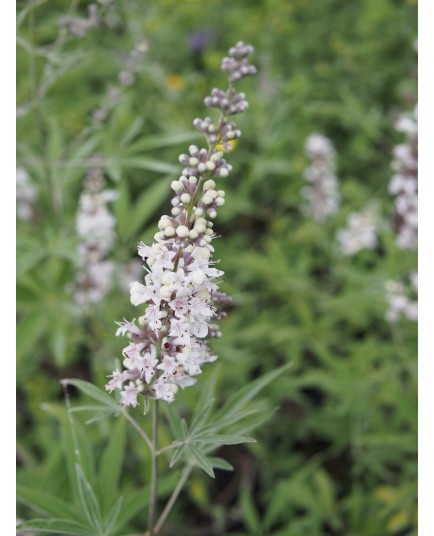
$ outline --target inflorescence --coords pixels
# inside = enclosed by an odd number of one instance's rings
[[[418,222],[418,133],[417,112],[416,108],[412,114],[404,115],[400,115],[395,124],[396,130],[404,134],[406,138],[405,142],[397,145],[394,149],[394,158],[392,162],[392,167],[395,172],[389,185],[389,191],[392,195],[396,196],[395,203],[397,238],[398,245],[403,249],[413,249],[417,247]]]
[[[116,221],[108,208],[108,204],[116,199],[118,194],[113,190],[104,189],[104,180],[102,168],[97,156],[91,162],[91,167],[85,181],[83,192],[81,193],[76,221],[77,232],[80,238],[78,249],[80,260],[80,267],[74,287],[74,297],[77,304],[84,308],[90,304],[99,303],[111,288],[115,266],[114,262],[105,258],[111,250],[115,240],[115,229]]]
[[[214,232],[212,219],[216,217],[217,211],[225,202],[225,192],[217,187],[216,180],[227,177],[233,168],[224,160],[224,152],[215,148],[221,144],[225,149],[242,134],[228,116],[243,112],[248,105],[244,94],[236,91],[233,84],[248,75],[256,74],[256,68],[247,60],[254,49],[240,41],[222,61],[221,69],[229,78],[229,90],[213,89],[210,96],[205,99],[205,106],[218,108],[222,114],[216,123],[209,117],[194,120],[193,126],[207,138],[207,148],[190,146],[188,152],[178,157],[183,169],[181,176],[170,184],[175,193],[172,202],[171,215],[163,215],[158,224],[159,231],[154,236],[155,241],[150,247],[140,242],[137,250],[144,263],[145,274],[144,283],[134,282],[130,286],[131,300],[134,306],[147,305],[143,315],[132,321],[118,322],[117,335],[127,335],[130,341],[123,351],[124,371],[114,370],[106,387],[107,391],[121,390],[121,405],[136,407],[139,403],[139,395],[172,402],[179,386],[185,387],[194,384],[203,364],[217,359],[208,346],[207,339],[220,336],[220,331],[214,321],[226,316],[223,307],[231,302],[230,298],[219,291],[219,280],[224,273],[215,267],[216,262],[212,260]]]
[[[306,179],[310,184],[302,189],[302,195],[307,199],[308,203],[304,208],[306,214],[311,217],[320,222],[324,222],[327,218],[338,210],[340,202],[340,197],[338,189],[338,183],[336,175],[335,152],[333,145],[330,139],[320,134],[311,134],[307,139],[305,145],[305,153],[312,162],[304,171],[304,175]]]

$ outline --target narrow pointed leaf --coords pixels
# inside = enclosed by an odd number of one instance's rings
[[[117,413],[121,413],[122,409],[117,402],[108,395],[101,389],[90,383],[83,380],[69,379],[63,379],[61,383],[65,385],[71,385],[75,387],[88,396],[101,403],[101,404],[110,408]]]
[[[258,393],[274,380],[287,371],[292,364],[288,362],[288,364],[273,370],[267,373],[256,380],[247,384],[246,386],[232,396],[224,406],[221,411],[220,415],[222,416],[231,415],[239,411],[249,403],[252,399],[256,397]]]
[[[186,448],[189,453],[193,458],[199,467],[201,467],[207,474],[213,478],[215,478],[213,467],[211,462],[199,449],[192,445],[188,445]]]
[[[171,459],[170,464],[170,468],[172,468],[185,452],[185,444],[182,445],[175,449],[175,451]]]
[[[122,418],[118,418],[116,423],[109,438],[108,444],[103,454],[101,462],[98,483],[102,512],[107,513],[109,509],[113,504],[118,494],[119,481],[124,457],[126,438],[126,420]]]
[[[201,427],[207,420],[212,409],[215,399],[211,398],[201,409],[196,410],[195,414],[193,417],[190,427],[190,434],[193,436],[195,432],[199,431]]]
[[[213,468],[228,471],[233,471],[234,467],[228,462],[222,458],[218,457],[208,457],[213,467]]]
[[[170,430],[174,439],[176,440],[182,438],[182,428],[180,422],[179,416],[174,406],[169,404],[165,404],[164,408],[166,413],[166,415]]]
[[[116,526],[123,503],[123,497],[119,497],[119,498],[114,505],[107,518],[104,524],[104,532],[105,536],[109,536],[114,533],[114,530]]]
[[[202,442],[211,445],[228,445],[239,444],[249,442],[256,442],[255,438],[245,436],[237,435],[229,435],[207,434],[203,434],[195,438],[195,442]]]
[[[85,525],[66,519],[58,519],[36,519],[23,523],[17,527],[21,530],[28,530],[35,533],[38,532],[61,535],[70,535],[89,536],[91,529]]]
[[[42,514],[48,515],[55,518],[62,518],[75,519],[78,521],[80,517],[77,511],[69,504],[65,501],[45,491],[24,486],[18,485],[16,492],[18,502],[22,503],[39,513]]]
[[[229,426],[258,412],[257,408],[252,410],[231,414],[221,418],[219,418],[203,427],[202,432],[211,433],[217,432],[223,428]]]
[[[101,531],[102,527],[101,510],[94,492],[91,486],[87,480],[80,465],[76,463],[76,471],[79,495],[81,508],[89,523],[93,527]]]

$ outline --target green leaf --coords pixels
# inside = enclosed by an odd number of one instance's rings
[[[194,438],[195,442],[201,442],[206,443],[210,445],[228,445],[239,444],[249,442],[256,442],[255,438],[245,436],[237,435],[229,435],[207,434],[197,436]]]
[[[101,461],[98,481],[99,493],[103,515],[109,511],[115,501],[118,494],[119,481],[125,452],[126,434],[126,420],[118,417],[117,421],[111,431],[108,444],[103,454]]]
[[[65,501],[41,489],[35,489],[20,485],[17,485],[17,489],[16,493],[18,501],[26,505],[36,511],[42,514],[48,515],[52,517],[73,519],[80,520],[78,512]]]
[[[21,238],[17,243],[17,257],[16,274],[19,275],[26,273],[32,269],[42,260],[47,256],[47,249],[39,243]]]
[[[33,532],[37,532],[72,535],[80,535],[89,536],[90,527],[81,524],[67,519],[35,519],[21,524],[16,528],[22,530],[30,530]]]
[[[274,380],[284,374],[292,364],[288,363],[265,374],[256,380],[247,384],[246,386],[232,396],[223,407],[220,413],[220,417],[231,415],[239,411],[244,407],[263,389]]]
[[[92,527],[99,530],[102,530],[102,520],[100,507],[92,487],[84,475],[82,467],[78,464],[76,464],[75,468],[79,494],[80,503],[82,510]]]
[[[185,448],[186,448],[185,444],[182,444],[182,445],[176,448],[169,464],[169,465],[171,469],[185,452]]]
[[[65,326],[60,315],[51,315],[50,329],[49,342],[50,349],[53,355],[55,362],[57,366],[61,366],[65,365],[66,353],[66,337]]]
[[[216,432],[235,423],[248,417],[258,412],[257,408],[252,410],[240,412],[228,415],[224,417],[218,417],[214,420],[202,428],[202,432]]]
[[[137,116],[134,120],[121,138],[119,144],[121,147],[125,147],[129,146],[131,141],[139,134],[143,126],[144,122],[144,116]]]
[[[119,194],[118,198],[114,204],[114,212],[116,219],[118,232],[120,236],[123,240],[127,239],[129,235],[129,221],[131,214],[131,206],[130,193],[128,187],[127,181],[122,181],[118,188],[118,192]]]
[[[126,524],[149,504],[150,487],[147,486],[143,488],[125,495],[122,507],[117,521],[116,528],[117,532],[124,528]],[[173,491],[179,479],[179,475],[172,472],[166,477],[159,478],[158,495],[160,497],[166,496]]]
[[[217,469],[229,471],[233,471],[234,467],[228,462],[222,458],[218,457],[208,457],[209,460],[214,468]]]
[[[179,174],[181,168],[177,165],[170,164],[166,162],[143,157],[131,157],[129,158],[119,158],[115,160],[114,159],[110,159],[111,165],[116,165],[120,167],[139,169],[155,172],[162,173],[171,173]]]
[[[181,439],[182,435],[182,430],[178,413],[173,405],[165,404],[164,407],[166,415],[170,430],[174,439]]]
[[[187,452],[192,456],[195,461],[207,474],[213,478],[215,478],[214,472],[213,470],[213,466],[210,460],[197,448],[193,445],[190,444],[186,446]]]
[[[121,413],[122,409],[120,405],[102,390],[91,383],[83,380],[71,379],[64,379],[60,381],[64,385],[71,385],[75,387],[88,396],[99,402],[104,406],[111,409],[116,413]]]
[[[263,534],[261,527],[261,521],[256,507],[254,503],[251,490],[246,485],[241,486],[240,501],[240,505],[244,520],[251,534],[259,535]]]
[[[44,315],[42,309],[36,309],[25,316],[24,319],[20,319],[17,325],[17,340],[16,344],[17,360],[21,360],[33,347],[35,347],[46,326],[46,315]]]
[[[185,132],[173,135],[168,135],[148,136],[130,145],[128,152],[131,154],[140,154],[144,151],[151,150],[174,145],[182,144],[199,138],[197,132],[191,131],[193,132]]]
[[[104,524],[104,536],[108,536],[113,533],[116,526],[116,523],[119,517],[123,503],[123,497],[119,497],[119,498],[115,503],[106,520]]]
[[[192,422],[190,426],[190,432],[193,436],[207,420],[212,409],[215,399],[211,398],[200,410],[199,405],[193,417]]]
[[[130,212],[128,220],[128,229],[125,237],[127,238],[134,235],[138,230],[146,224],[169,194],[168,181],[164,179],[158,179],[145,189],[146,190],[142,193]]]

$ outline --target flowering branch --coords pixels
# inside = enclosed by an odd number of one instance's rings
[[[139,242],[138,252],[145,264],[144,284],[136,281],[130,285],[131,302],[137,306],[146,304],[145,313],[136,320],[119,322],[116,335],[127,335],[131,342],[123,349],[124,371],[115,370],[105,388],[110,392],[118,388],[121,392],[121,405],[135,407],[139,405],[139,397],[144,397],[145,408],[149,399],[153,399],[152,418],[152,438],[144,437],[151,451],[151,486],[147,535],[151,536],[159,531],[191,471],[191,466],[184,472],[163,513],[154,528],[157,506],[158,456],[164,449],[158,451],[158,400],[173,402],[179,386],[186,387],[194,384],[203,364],[218,359],[211,352],[206,339],[220,336],[220,330],[210,321],[224,317],[223,307],[230,302],[230,298],[219,291],[218,280],[224,273],[214,267],[212,241],[215,237],[212,220],[216,217],[218,208],[225,204],[225,191],[216,189],[215,179],[227,177],[233,168],[223,159],[224,153],[216,148],[220,143],[225,151],[231,149],[231,142],[241,137],[241,132],[228,117],[245,111],[248,106],[244,93],[238,93],[234,87],[235,83],[244,77],[256,73],[256,68],[247,60],[254,49],[240,41],[222,61],[221,69],[228,76],[229,86],[226,92],[215,87],[205,101],[205,105],[222,111],[219,120],[214,123],[210,117],[194,119],[193,126],[207,138],[207,149],[191,145],[187,154],[180,154],[179,161],[184,167],[178,180],[172,181],[171,186],[175,193],[172,202],[171,215],[162,215],[151,247]]]
[[[152,247],[139,242],[138,253],[145,263],[145,284],[135,282],[131,284],[131,302],[135,305],[147,304],[143,315],[136,320],[119,322],[118,335],[128,335],[130,342],[123,350],[125,370],[113,372],[106,388],[110,392],[116,389],[121,390],[121,405],[137,407],[139,396],[173,402],[178,386],[185,387],[194,384],[203,364],[214,361],[218,357],[211,354],[206,339],[221,336],[218,327],[210,321],[226,316],[222,309],[231,299],[220,292],[217,281],[223,274],[211,259],[214,249],[211,243],[215,237],[212,220],[216,217],[218,208],[226,202],[224,190],[217,190],[214,178],[227,177],[232,168],[223,157],[224,152],[216,149],[218,144],[229,150],[230,143],[241,135],[234,122],[228,120],[228,116],[243,112],[248,106],[244,93],[238,93],[232,85],[245,76],[256,73],[256,68],[247,61],[253,47],[239,42],[222,62],[222,70],[228,75],[229,87],[226,92],[215,88],[205,100],[206,106],[219,108],[222,114],[217,124],[208,117],[194,120],[193,125],[206,136],[208,148],[189,147],[188,154],[182,154],[179,159],[184,168],[180,177],[170,184],[176,195],[172,199],[171,215],[163,215],[160,219]]]

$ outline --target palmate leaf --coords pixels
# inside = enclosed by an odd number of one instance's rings
[[[223,445],[231,445],[257,441],[253,438],[240,433],[217,433],[227,428],[253,414],[257,413],[257,409],[245,409],[249,402],[265,387],[289,368],[289,364],[270,372],[247,385],[234,395],[208,423],[215,399],[209,398],[213,393],[216,382],[216,373],[211,377],[208,384],[204,386],[201,402],[198,406],[193,416],[190,429],[183,418],[180,425],[173,409],[168,409],[169,423],[172,432],[177,438],[173,445],[177,445],[172,455],[170,467],[174,466],[179,460],[185,457],[191,460],[211,476],[214,476],[213,467],[219,467],[213,464],[213,459],[208,456],[215,449]],[[254,422],[248,422],[242,426],[243,432],[253,429],[271,416],[275,410],[260,415]],[[228,464],[222,468],[227,470],[232,467]]]

